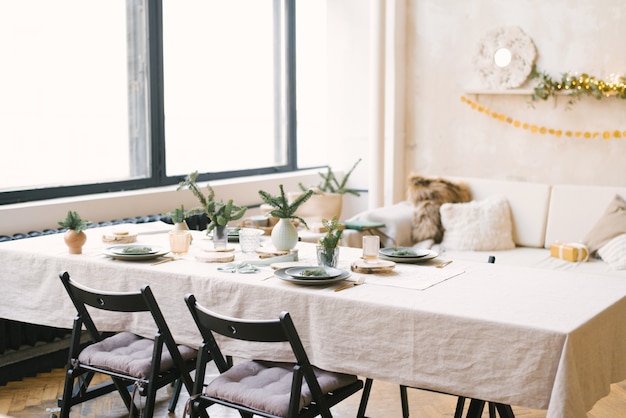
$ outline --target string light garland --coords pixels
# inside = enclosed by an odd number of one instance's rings
[[[534,134],[547,135],[552,135],[556,137],[579,138],[591,139],[594,138],[600,138],[604,140],[609,140],[613,138],[626,138],[626,131],[615,130],[595,131],[578,131],[555,129],[528,123],[516,119],[503,113],[496,112],[477,103],[461,95],[461,101],[465,103],[475,110],[501,122],[504,122],[516,128],[527,130]]]
[[[579,75],[568,73],[563,73],[560,80],[553,80],[547,73],[538,71],[534,65],[529,78],[532,79],[539,79],[539,83],[534,87],[533,100],[546,100],[557,93],[562,91],[566,92],[568,96],[579,99],[583,96],[590,96],[599,100],[605,97],[609,97],[614,96],[619,99],[626,99],[626,78],[612,73],[609,77],[610,81],[606,81],[600,80],[593,76],[584,73]]]

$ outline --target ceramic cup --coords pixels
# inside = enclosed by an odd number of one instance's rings
[[[378,260],[378,255],[380,247],[380,240],[379,236],[375,235],[365,235],[362,240],[363,258],[366,263],[376,263]]]
[[[260,245],[261,236],[264,232],[262,230],[251,228],[242,228],[239,232],[239,241],[241,248],[242,252],[246,253],[250,253],[254,252]]]

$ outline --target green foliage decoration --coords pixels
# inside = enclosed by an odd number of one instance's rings
[[[302,194],[300,195],[290,204],[286,195],[282,184],[279,185],[280,194],[275,196],[265,191],[261,190],[258,192],[262,200],[273,208],[275,208],[269,212],[271,216],[282,219],[297,219],[308,228],[305,220],[295,214],[298,208],[312,196],[314,190],[307,190]]]
[[[588,96],[593,97],[599,100],[606,97],[614,96],[619,99],[626,99],[626,78],[623,76],[615,76],[613,81],[607,82],[599,80],[595,77],[585,73],[578,75],[573,75],[570,73],[563,73],[560,79],[553,79],[546,73],[538,70],[534,65],[530,75],[530,79],[538,79],[539,81],[535,87],[532,95],[532,100],[547,100],[550,96],[554,96],[559,92],[566,92],[569,97],[579,99],[583,96]],[[573,100],[570,100],[569,104],[573,104]]]
[[[172,212],[168,213],[173,223],[179,223],[184,222],[188,214],[188,212],[184,209],[184,205],[181,205],[180,208],[175,208]]]
[[[212,187],[208,183],[206,187],[207,191],[206,197],[197,184],[198,171],[195,171],[187,176],[185,180],[179,183],[177,190],[188,188],[200,203],[201,209],[207,216],[210,222],[207,226],[207,233],[211,231],[217,226],[226,226],[231,221],[241,219],[248,208],[233,204],[233,198],[225,202],[215,200],[215,193]]]
[[[319,245],[326,249],[333,249],[337,247],[343,235],[343,229],[336,216],[330,220],[324,219],[322,221],[323,226],[326,228],[326,233],[323,237],[319,239]]]
[[[337,178],[331,167],[327,167],[326,173],[319,172],[319,174],[322,179],[320,183],[318,184],[317,189],[325,193],[352,194],[356,196],[360,196],[360,194],[357,190],[346,188],[347,180],[348,182],[350,176],[357,166],[361,161],[360,157],[349,171],[339,181]],[[299,187],[304,191],[308,190],[311,187],[307,187],[300,183],[299,182]]]
[[[69,230],[74,230],[77,234],[88,228],[91,223],[90,221],[84,220],[81,217],[76,211],[72,211],[68,211],[65,219],[58,222],[60,226]]]

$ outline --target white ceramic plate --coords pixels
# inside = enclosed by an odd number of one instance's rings
[[[335,268],[324,266],[304,266],[300,267],[294,267],[286,269],[285,272],[287,275],[301,279],[313,280],[314,279],[327,279],[336,277],[342,274],[343,270]]]
[[[298,284],[307,285],[321,285],[326,284],[333,283],[344,280],[351,275],[350,271],[342,270],[341,274],[335,277],[323,279],[310,279],[308,278],[304,279],[296,277],[291,276],[286,273],[287,268],[275,270],[274,274],[281,279],[290,282]]]
[[[150,246],[138,244],[129,244],[127,245],[120,245],[109,247],[108,246],[107,250],[117,255],[143,255],[156,254],[161,249]]]
[[[428,250],[428,254],[421,257],[392,257],[385,255],[381,253],[380,256],[381,259],[386,260],[393,261],[397,263],[418,263],[424,261],[430,260],[437,257],[439,255],[436,251]]]
[[[135,244],[129,245],[121,245],[109,247],[105,250],[104,254],[112,258],[123,260],[147,260],[157,258],[166,254],[170,251],[163,249],[160,247]],[[150,250],[145,252],[137,253],[128,252],[124,252],[124,249],[129,247],[134,248],[150,248]]]
[[[387,248],[383,248],[379,250],[379,254],[380,254],[393,259],[398,258],[420,258],[424,257],[429,256],[431,251],[427,249],[417,249],[410,247],[391,247]]]

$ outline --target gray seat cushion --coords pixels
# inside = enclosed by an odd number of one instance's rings
[[[154,340],[141,337],[129,332],[121,332],[85,348],[79,355],[78,359],[80,363],[102,368],[108,370],[133,376],[139,378],[145,378],[149,376],[151,365]],[[173,367],[173,361],[168,349],[164,347],[161,359],[160,371],[167,371]],[[195,358],[197,354],[196,350],[183,346],[178,346],[182,359],[187,360]]]
[[[205,393],[209,396],[225,400],[281,416],[287,416],[291,390],[293,364],[287,363],[277,363],[258,361],[250,361],[234,365],[231,369],[215,378],[207,387]],[[315,368],[314,369],[323,393],[328,393],[350,384],[357,380],[357,376],[330,372]],[[307,384],[303,380],[300,402],[300,409],[312,402],[312,395]]]

